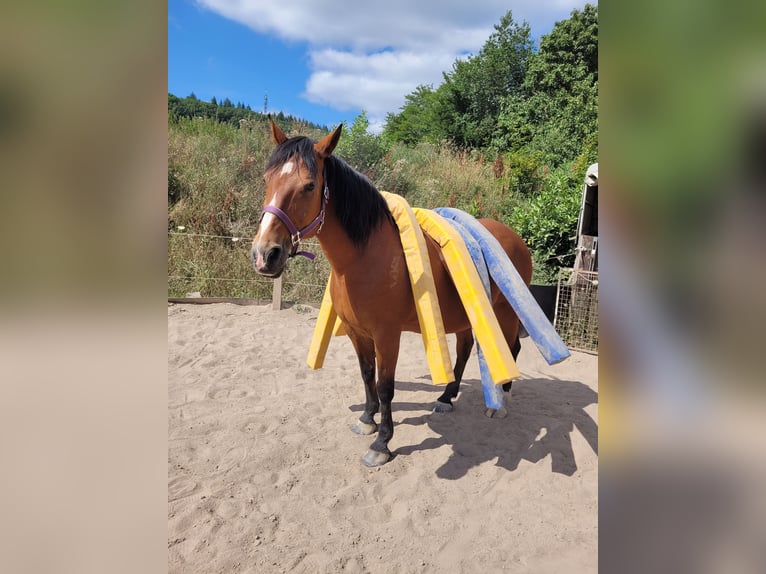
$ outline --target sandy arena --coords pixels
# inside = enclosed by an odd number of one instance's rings
[[[431,384],[420,334],[403,333],[393,410],[395,433],[389,445],[395,457],[382,468],[368,469],[359,461],[374,438],[354,435],[350,428],[363,409],[364,391],[354,351],[346,336],[332,339],[324,368],[312,372],[305,363],[317,311],[301,305],[277,312],[267,307],[223,304],[202,305],[168,304],[168,380],[169,384],[168,523],[169,572],[174,573],[431,573],[580,573],[597,571],[598,405],[597,356],[575,352],[560,365],[548,366],[529,338],[524,338],[518,364],[523,377],[514,383],[505,419],[486,418],[475,350],[468,364],[453,414],[433,415],[430,410],[442,388]]]

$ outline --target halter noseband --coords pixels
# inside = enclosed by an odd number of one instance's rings
[[[269,205],[263,208],[262,213],[270,213],[278,217],[282,223],[286,226],[291,235],[292,250],[288,257],[293,257],[297,255],[301,255],[313,261],[315,257],[313,253],[305,251],[298,251],[300,242],[306,234],[310,233],[317,228],[317,235],[320,232],[324,221],[329,195],[326,177],[325,176],[322,204],[320,211],[316,217],[306,226],[299,231],[286,213],[277,207]]]

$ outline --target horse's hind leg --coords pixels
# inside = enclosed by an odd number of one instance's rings
[[[521,348],[520,340],[518,334],[513,344],[510,348],[514,361],[517,361],[518,356],[520,352]],[[511,390],[513,381],[506,382],[502,385],[503,391],[508,392]]]
[[[365,408],[357,423],[352,426],[352,430],[356,433],[362,435],[369,435],[374,433],[378,428],[373,416],[379,411],[379,402],[375,380],[375,352],[374,343],[372,339],[363,338],[349,332],[349,336],[357,354],[362,377],[365,387]]]
[[[495,313],[506,341],[511,351],[514,361],[516,361],[520,352],[521,346],[519,336],[519,319],[508,302],[502,299],[495,306]],[[512,381],[502,384],[503,391],[510,392],[512,385]]]
[[[438,398],[433,410],[434,412],[441,413],[451,412],[453,410],[452,399],[456,398],[459,392],[460,385],[466,364],[470,356],[474,341],[471,329],[457,333],[456,348],[456,361],[454,369],[455,380],[447,385],[443,394]]]

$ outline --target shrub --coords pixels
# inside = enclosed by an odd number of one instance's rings
[[[548,177],[541,192],[522,202],[512,211],[506,222],[518,232],[528,245],[535,261],[535,274],[533,278],[534,283],[551,284],[555,283],[559,267],[571,267],[574,262],[575,236],[581,196],[581,182],[569,166],[557,170]]]

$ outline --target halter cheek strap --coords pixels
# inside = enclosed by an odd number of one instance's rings
[[[304,236],[317,229],[317,236],[321,230],[325,218],[326,208],[329,197],[329,190],[325,178],[322,203],[320,211],[316,217],[308,225],[301,229],[297,229],[287,214],[276,206],[268,206],[264,207],[262,213],[270,213],[278,217],[282,223],[286,226],[291,235],[292,250],[288,257],[292,257],[299,255],[306,257],[313,261],[315,257],[313,253],[305,251],[298,251],[300,243]]]

